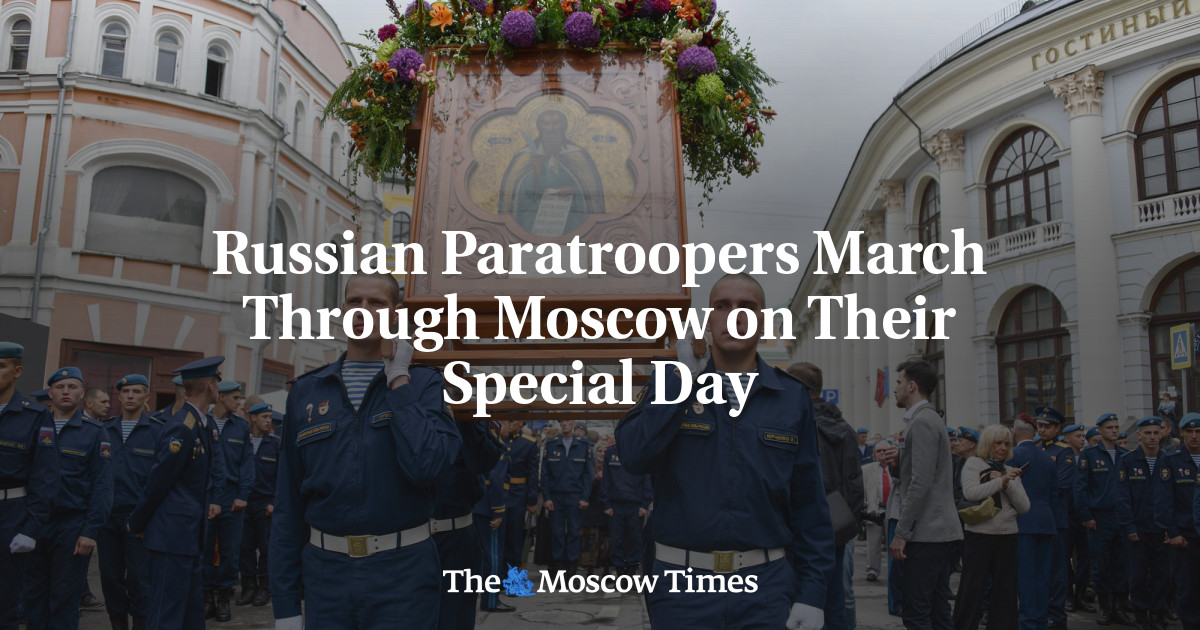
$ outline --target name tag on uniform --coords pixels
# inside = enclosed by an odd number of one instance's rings
[[[390,421],[393,417],[393,412],[389,411],[373,415],[370,421],[372,425],[376,425],[382,423]]]
[[[5,447],[25,451],[23,450],[27,450],[27,445],[23,443],[9,440],[0,439],[0,447]]]
[[[760,437],[767,445],[790,449],[798,446],[799,442],[798,435],[776,429],[764,428],[760,430]]]
[[[265,462],[277,462],[276,458],[262,457],[261,460]]]
[[[227,438],[227,442],[235,444],[242,445],[244,444],[244,441],[231,438]]]
[[[297,440],[298,445],[327,434],[332,431],[332,423],[324,423],[309,427],[298,433]]]
[[[689,434],[701,434],[705,435],[709,434],[713,431],[713,427],[712,423],[691,421],[685,421],[680,423],[679,432]]]
[[[87,453],[79,450],[67,448],[64,448],[60,451],[64,454],[73,456],[78,457],[86,457]]]

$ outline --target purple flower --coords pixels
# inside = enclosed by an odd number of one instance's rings
[[[509,44],[516,48],[522,48],[532,45],[536,39],[536,20],[534,16],[524,11],[511,11],[504,16],[501,25],[501,34],[507,40]]]
[[[474,12],[482,14],[486,12],[488,5],[488,0],[468,0],[468,3]]]
[[[409,4],[404,13],[405,17],[411,18],[416,14],[417,10],[417,4],[418,0],[414,0],[413,2]],[[425,10],[428,11],[431,9],[431,5],[426,1],[420,0],[423,5]]]
[[[593,24],[593,16],[589,13],[578,11],[568,16],[564,24],[564,31],[568,40],[572,45],[584,48],[594,47],[598,44],[601,36],[601,29]]]
[[[424,62],[422,56],[415,50],[408,48],[401,48],[393,55],[388,63],[391,68],[397,71],[398,75],[398,81],[406,84],[410,84],[416,72],[420,71],[420,67]]]
[[[393,24],[388,24],[378,29],[378,36],[381,41],[386,41],[391,39],[397,35],[398,31],[398,27]]]
[[[682,52],[677,61],[678,71],[683,78],[694,78],[706,74],[717,72],[717,62],[714,54],[710,49],[700,46],[694,46]]]
[[[710,23],[715,16],[717,12],[717,5],[716,0],[708,0],[708,5],[707,16],[701,22],[702,25],[706,25]]]
[[[668,13],[671,9],[670,0],[641,0],[641,4],[638,12],[639,16],[646,17],[659,17]]]

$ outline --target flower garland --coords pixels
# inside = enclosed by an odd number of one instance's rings
[[[350,125],[352,145],[349,169],[360,167],[373,179],[389,176],[411,187],[418,169],[415,144],[406,142],[406,128],[413,120],[421,95],[436,88],[434,74],[424,63],[424,54],[451,56],[456,63],[465,61],[473,46],[486,46],[489,55],[510,56],[515,50],[539,43],[554,43],[602,54],[611,43],[639,47],[661,58],[677,91],[684,146],[683,153],[690,180],[701,185],[705,203],[737,173],[747,177],[760,169],[755,150],[763,144],[762,125],[776,114],[766,106],[762,88],[776,83],[759,67],[751,49],[741,44],[713,0],[469,0],[414,1],[401,12],[394,0],[385,0],[393,20],[376,31],[364,33],[374,46],[350,45],[360,50],[362,61],[336,90],[325,113]]]

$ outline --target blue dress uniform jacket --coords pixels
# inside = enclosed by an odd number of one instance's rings
[[[1076,458],[1073,450],[1063,442],[1052,440],[1038,440],[1038,446],[1054,461],[1057,481],[1057,501],[1055,513],[1055,521],[1057,529],[1067,529],[1069,525],[1069,515],[1071,495],[1074,491],[1074,475],[1076,468]]]
[[[1192,508],[1198,487],[1197,480],[1200,469],[1196,465],[1190,453],[1181,445],[1178,449],[1164,456],[1160,454],[1158,462],[1159,466],[1165,466],[1169,473],[1170,497],[1172,518],[1166,522],[1168,536],[1172,538],[1179,536],[1191,538],[1200,538],[1200,533]]]
[[[501,457],[502,449],[499,440],[490,433],[487,421],[464,421],[454,423],[462,441],[462,446],[453,464],[437,481],[436,502],[433,513],[433,519],[448,519],[460,517],[471,513],[478,502],[484,497],[485,491],[483,477],[495,468]]]
[[[443,401],[444,380],[437,371],[417,364],[410,367],[410,383],[391,390],[382,371],[372,380],[356,412],[340,376],[344,355],[337,361],[298,378],[289,392],[281,441],[283,450],[280,462],[270,548],[270,579],[275,617],[284,620],[301,614],[301,591],[305,581],[302,554],[309,545],[310,527],[335,536],[389,534],[427,523],[434,509],[435,483],[454,460],[463,442]],[[321,593],[307,592],[308,613],[333,606],[344,611],[349,596],[339,592]],[[427,570],[434,591],[440,582],[433,543],[428,547],[436,566],[404,566],[405,575],[423,580]],[[342,558],[346,561],[374,566],[373,558]],[[378,588],[398,589],[401,585],[380,582]],[[360,601],[373,593],[355,593]]]
[[[1096,519],[1094,511],[1111,511],[1115,509],[1115,491],[1118,478],[1117,465],[1101,442],[1094,445],[1090,445],[1081,450],[1077,463],[1079,473],[1075,478],[1075,507],[1082,522]],[[1116,450],[1118,460],[1127,450],[1118,446]]]
[[[230,414],[223,429],[219,429],[215,419],[209,415],[209,426],[218,430],[219,442],[214,446],[221,451],[225,484],[214,488],[213,503],[220,505],[222,509],[222,514],[228,512],[234,500],[248,501],[254,482],[256,465],[251,441],[248,421],[234,414]]]
[[[78,535],[94,539],[98,531],[104,524],[112,508],[113,496],[113,445],[107,440],[102,422],[87,417],[81,412],[77,412],[58,434],[60,472],[59,489],[55,499],[52,514],[68,512],[85,512],[83,528]]]
[[[1031,506],[1028,512],[1017,516],[1018,529],[1021,534],[1040,534],[1053,535],[1057,534],[1056,516],[1058,512],[1058,478],[1055,463],[1048,454],[1044,453],[1032,440],[1023,442],[1015,447],[1011,462],[1014,467],[1020,467],[1029,462],[1030,468],[1021,474],[1022,484],[1030,500]]]
[[[562,437],[547,441],[540,471],[540,486],[542,495],[548,499],[568,501],[572,503],[588,500],[591,494],[595,471],[594,462],[590,444],[586,438],[578,437],[574,438],[569,452],[565,449]]]
[[[538,446],[533,438],[520,434],[515,434],[503,442],[508,460],[509,486],[505,505],[509,510],[520,509],[537,504],[538,488]]]
[[[648,510],[653,499],[653,490],[649,475],[636,475],[629,471],[621,459],[618,446],[614,444],[607,449],[604,462],[600,493],[600,504],[602,509],[608,509],[617,504],[629,504]]]
[[[1155,534],[1160,538],[1171,526],[1171,507],[1170,469],[1162,452],[1158,455],[1155,469],[1151,471],[1144,451],[1140,447],[1121,456],[1118,461],[1118,484],[1116,492],[1116,511],[1117,521],[1125,534]]]
[[[655,542],[690,550],[703,551],[787,548],[793,582],[788,589],[794,601],[823,609],[826,596],[826,584],[834,568],[834,537],[819,462],[815,419],[807,387],[787,374],[769,367],[759,356],[757,374],[741,414],[733,419],[726,405],[697,403],[694,394],[680,404],[649,404],[658,394],[653,380],[638,403],[617,426],[616,436],[624,466],[633,474],[651,474],[656,505],[651,529]],[[662,375],[665,399],[674,400],[682,390],[681,376],[670,371]],[[703,372],[715,372],[711,359]]]
[[[137,503],[146,484],[149,472],[156,460],[156,452],[159,434],[165,424],[162,419],[143,413],[125,441],[121,437],[121,416],[115,416],[104,423],[106,441],[113,446],[113,510],[131,510]]]
[[[253,514],[260,507],[265,517],[265,506],[273,504],[275,498],[278,464],[281,448],[281,443],[278,437],[268,434],[263,436],[258,451],[253,457],[254,469],[254,482],[249,495],[248,506],[248,511]]]

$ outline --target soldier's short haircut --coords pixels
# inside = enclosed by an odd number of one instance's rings
[[[818,393],[822,391],[823,383],[823,374],[821,369],[817,366],[811,363],[805,362],[798,362],[790,365],[787,369],[788,373],[802,382],[812,390]]]
[[[101,395],[106,395],[107,393],[105,389],[98,387],[91,387],[86,390],[84,395],[84,399],[88,401],[93,401],[98,400]]]
[[[348,294],[350,284],[359,278],[374,279],[387,283],[387,290],[394,306],[398,306],[402,303],[401,288],[397,279],[392,274],[361,274],[352,276],[347,282],[343,294],[343,300]]]
[[[931,364],[923,360],[914,360],[904,362],[898,366],[897,371],[905,374],[906,378],[916,384],[919,392],[927,397],[931,397],[937,386],[937,375],[935,370]]]
[[[206,389],[210,381],[215,383],[218,379],[215,377],[207,377],[205,378],[189,379],[183,380],[184,384],[185,396],[190,397],[196,397],[203,393]]]
[[[1013,433],[1017,436],[1031,436],[1036,434],[1036,429],[1034,425],[1022,419],[1017,418],[1013,423]]]
[[[727,282],[738,281],[742,281],[752,284],[756,290],[759,296],[761,306],[765,307],[766,303],[765,292],[761,284],[751,275],[745,272],[727,274],[718,279],[710,292],[710,304],[711,302],[711,296],[719,286]]]

